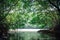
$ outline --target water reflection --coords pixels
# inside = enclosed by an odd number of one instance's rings
[[[11,33],[10,36],[10,40],[55,40],[55,38],[45,34],[34,32],[21,32],[17,33]]]

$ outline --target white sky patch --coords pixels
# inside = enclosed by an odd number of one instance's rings
[[[54,9],[52,8],[49,9],[52,11],[54,11]]]
[[[12,10],[8,13],[14,13],[15,10]]]

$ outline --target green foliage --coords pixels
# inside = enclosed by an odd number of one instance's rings
[[[8,22],[9,24],[10,22],[10,28],[15,28],[13,29],[18,28],[24,28],[28,26],[28,27],[31,26],[31,28],[44,28],[47,26],[47,28],[51,28],[52,26],[56,26],[54,25],[58,22],[56,22],[58,19],[57,12],[54,11],[56,10],[51,9],[51,7],[49,5],[48,1],[44,1],[40,0],[41,1],[37,0],[18,0],[17,4],[14,6],[12,10],[11,9],[7,17],[6,18]],[[16,3],[14,2],[16,1],[10,0],[8,1],[13,3],[12,4]],[[33,27],[33,26],[34,26],[35,27]]]
[[[52,7],[51,8],[49,2],[47,0],[5,0],[4,2],[6,3],[3,3],[3,6],[1,2],[0,7],[2,9],[0,11],[4,9],[5,11],[1,13],[1,12],[0,12],[0,20],[1,18],[5,18],[5,20],[3,22],[6,22],[7,24],[9,24],[9,27],[10,29],[17,29],[17,28],[19,29],[19,28],[40,28],[41,29],[41,28],[44,29],[44,28],[47,28],[47,29],[53,27],[57,24],[57,21],[58,21],[59,17],[58,18],[57,11],[53,8]],[[20,33],[11,34],[10,40],[41,40],[40,38],[50,38],[51,39],[48,35],[44,35],[44,34],[38,34],[38,33],[22,33],[20,32]],[[42,39],[42,40],[46,40],[46,39]],[[2,17],[1,15],[3,15]],[[49,39],[47,39],[47,40],[49,40]],[[2,13],[4,13],[2,14]],[[53,0],[54,1],[54,0]],[[4,7],[3,7],[4,6]],[[4,8],[5,8],[5,9]],[[8,11],[8,12],[7,11]]]

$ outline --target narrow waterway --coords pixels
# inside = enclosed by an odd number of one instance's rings
[[[37,33],[38,30],[44,30],[42,29],[15,29],[15,33],[14,30],[10,30],[11,34],[10,33],[10,38],[8,39],[13,40],[55,40],[55,38],[48,35],[47,34]]]

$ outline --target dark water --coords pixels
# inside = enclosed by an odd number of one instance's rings
[[[45,34],[33,32],[18,32],[20,33],[15,33],[11,34],[9,39],[12,40],[55,40],[55,38]]]

